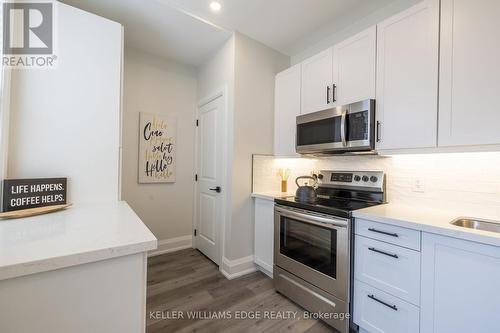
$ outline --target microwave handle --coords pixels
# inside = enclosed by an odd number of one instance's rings
[[[345,110],[342,111],[341,122],[341,138],[343,146],[345,147],[347,146],[346,133],[346,119],[347,111]]]

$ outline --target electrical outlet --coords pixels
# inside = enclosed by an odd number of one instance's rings
[[[421,178],[414,178],[413,181],[412,186],[412,190],[413,192],[424,193],[425,191],[425,183],[423,179]]]

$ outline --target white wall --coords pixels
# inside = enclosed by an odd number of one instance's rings
[[[253,201],[250,196],[252,189],[252,153],[273,154],[274,128],[274,85],[275,75],[290,66],[290,58],[240,33],[235,33],[235,94],[234,117],[234,139],[232,193],[232,213],[230,253],[229,259],[241,258],[253,254],[253,238],[248,236],[254,233],[254,216]]]
[[[11,73],[10,69],[3,69],[0,78],[0,211],[3,211],[3,202],[2,198],[3,192],[3,180],[7,177],[8,159],[8,149],[10,117],[10,79]]]
[[[284,159],[262,156],[255,159],[254,174],[255,190],[263,192],[279,189],[279,179],[276,173],[277,167],[288,167],[302,173],[308,173],[314,170],[381,170],[386,172],[388,201],[392,203],[427,208],[435,207],[442,209],[452,208],[460,214],[474,216],[474,212],[479,210],[487,215],[479,217],[488,218],[494,218],[500,216],[500,174],[497,169],[500,164],[500,152],[479,152],[477,153],[457,153],[401,155],[395,155],[390,157],[372,156],[340,156],[316,159]],[[414,192],[414,185],[416,180],[420,181],[423,186],[423,192]]]
[[[273,147],[274,107],[274,80],[275,74],[289,66],[289,57],[275,51],[239,33],[235,33],[209,61],[198,68],[198,96],[200,100],[223,86],[227,86],[228,92],[228,145],[228,186],[230,190],[226,192],[226,206],[225,239],[223,255],[226,259],[232,260],[253,255],[253,236],[253,211],[250,197],[252,185],[252,154],[256,152],[267,153],[272,153]]]
[[[35,70],[16,70],[12,72],[9,147],[8,178],[68,177],[68,201],[76,204],[85,201],[117,200],[119,190],[119,149],[121,85],[122,28],[119,24],[58,2],[58,30],[57,67],[53,69]]]
[[[397,0],[392,2],[388,5],[347,26],[347,27],[340,29],[334,24],[327,26],[317,31],[313,34],[296,42],[294,48],[298,50],[292,55],[291,60],[292,65],[296,64],[314,55],[355,34],[376,24],[391,16],[400,12],[421,1],[422,0]]]
[[[124,65],[123,147],[122,168],[122,199],[128,202],[134,210],[160,241],[184,236],[189,237],[192,233],[193,210],[194,144],[194,126],[196,106],[196,74],[194,68],[188,67],[132,49],[126,49]],[[139,112],[144,112],[171,115],[176,115],[178,120],[176,162],[176,182],[164,184],[138,184]]]

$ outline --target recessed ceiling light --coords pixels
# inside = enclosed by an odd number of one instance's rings
[[[216,1],[212,1],[210,4],[210,6],[211,10],[216,11],[220,11],[221,9],[221,5],[220,3]]]

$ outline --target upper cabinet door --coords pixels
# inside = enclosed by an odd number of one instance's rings
[[[297,155],[295,145],[296,121],[296,117],[300,115],[301,101],[301,65],[299,64],[277,74],[275,81],[275,113],[274,136],[274,154],[280,156],[292,156]]]
[[[302,62],[302,96],[301,113],[304,114],[322,110],[333,106],[332,95],[332,61],[333,63],[332,47]]]
[[[500,144],[500,115],[498,95],[500,91],[500,69],[498,65],[500,57],[500,44],[499,40],[500,28],[500,0],[442,0],[441,15],[441,51],[440,84],[439,145],[446,146],[492,144]]]
[[[376,147],[378,150],[389,149],[423,148],[435,147],[437,142],[438,67],[439,27],[439,0],[426,0],[407,10],[384,21],[377,26],[377,64],[376,109],[378,130]],[[478,51],[471,48],[470,53]]]
[[[343,105],[356,102],[367,99],[375,99],[375,93],[376,52],[376,26],[372,27],[342,42],[335,45],[333,49],[333,98],[337,100],[337,105]]]

